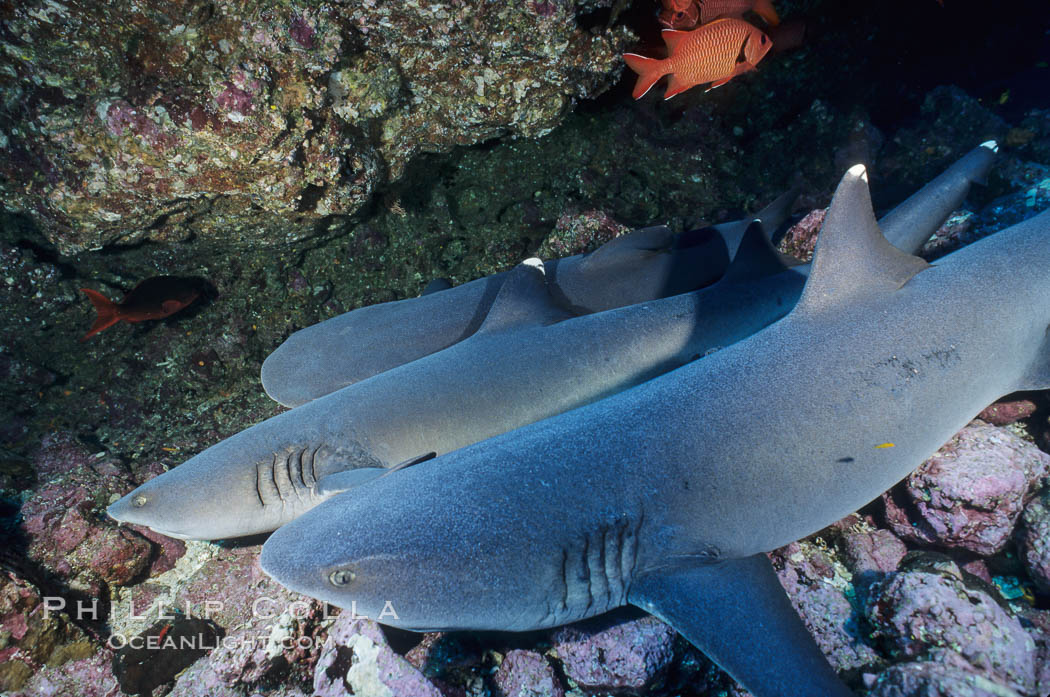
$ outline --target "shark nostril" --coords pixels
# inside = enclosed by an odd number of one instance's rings
[[[356,577],[355,573],[348,569],[338,569],[329,574],[329,579],[332,585],[340,587],[348,585],[354,581]]]
[[[144,506],[148,503],[148,497],[143,495],[139,495],[134,497],[132,501],[133,507],[140,508]]]

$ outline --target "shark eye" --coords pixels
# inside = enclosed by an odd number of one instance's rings
[[[143,495],[139,495],[134,497],[132,501],[133,507],[140,508],[144,506],[148,503],[148,498]]]
[[[356,577],[355,573],[348,569],[337,569],[329,574],[329,580],[332,585],[340,587],[348,585],[354,581]]]

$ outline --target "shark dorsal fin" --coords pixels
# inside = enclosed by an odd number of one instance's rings
[[[885,239],[874,216],[867,179],[867,173],[863,165],[856,165],[847,171],[836,190],[820,231],[811,273],[795,312],[810,312],[845,303],[861,295],[882,292],[893,292],[929,265],[921,259],[898,250]]]
[[[491,333],[513,328],[532,325],[546,325],[568,318],[571,314],[562,309],[551,296],[547,284],[543,262],[536,258],[531,258],[522,262],[509,272],[478,333]]]
[[[762,220],[755,219],[748,226],[738,246],[736,254],[722,279],[729,282],[750,280],[779,273],[801,262],[796,259],[778,251],[767,237]]]
[[[667,226],[659,225],[632,231],[608,241],[582,258],[578,270],[586,272],[600,272],[611,265],[629,263],[652,254],[669,251],[676,241],[676,236]]]

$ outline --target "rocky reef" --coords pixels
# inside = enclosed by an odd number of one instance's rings
[[[150,240],[166,242],[201,237],[239,246],[295,241],[336,227],[368,203],[375,189],[400,178],[412,156],[509,135],[535,137],[551,131],[580,99],[596,96],[617,78],[620,53],[632,37],[625,27],[587,31],[579,23],[608,2],[406,2],[322,3],[190,2],[91,2],[72,5],[41,1],[12,4],[4,19],[7,69],[0,84],[7,125],[0,134],[8,155],[0,164],[0,185],[7,208],[30,213],[49,242],[66,254]]]

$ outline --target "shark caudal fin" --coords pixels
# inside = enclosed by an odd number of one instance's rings
[[[818,312],[827,307],[840,305],[870,294],[895,292],[915,275],[930,266],[924,260],[901,251],[888,242],[881,232],[872,208],[866,169],[860,164],[849,169],[837,187],[818,237],[812,269],[801,298],[793,313]]]
[[[100,293],[91,289],[81,288],[80,290],[87,295],[96,310],[97,316],[89,330],[79,341],[85,341],[92,336],[120,321],[117,304],[112,301],[108,298]]]
[[[801,621],[780,584],[769,560],[763,553],[754,556],[715,563],[686,560],[650,571],[631,581],[628,602],[662,619],[703,652],[756,697],[855,697],[853,692],[840,680]]]
[[[772,4],[771,0],[755,0],[753,7],[754,12],[764,19],[769,25],[774,27],[780,25],[780,19]]]
[[[949,216],[962,205],[973,183],[982,183],[997,158],[998,144],[992,140],[979,145],[879,220],[879,225],[887,240],[897,248],[908,253],[917,253]]]
[[[627,65],[639,76],[632,94],[633,98],[637,100],[643,96],[654,86],[656,82],[668,72],[667,61],[663,59],[652,58],[626,52],[623,57]]]

